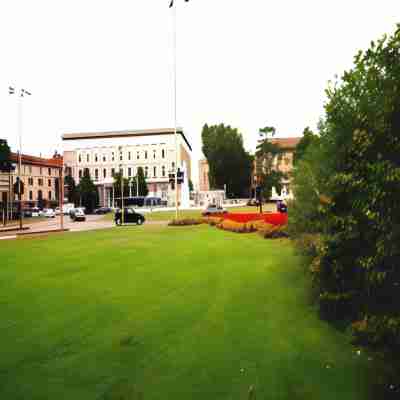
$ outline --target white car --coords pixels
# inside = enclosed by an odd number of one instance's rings
[[[47,209],[43,210],[43,216],[47,218],[55,218],[56,214],[54,210],[52,209]]]

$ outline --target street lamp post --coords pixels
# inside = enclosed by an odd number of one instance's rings
[[[124,193],[123,176],[123,167],[121,163],[120,167],[120,171],[121,187],[121,210],[122,226],[124,223]]]
[[[23,226],[22,217],[22,183],[21,179],[22,169],[22,119],[23,118],[22,111],[22,101],[25,95],[30,96],[32,95],[27,89],[21,88],[18,95],[18,125],[19,147],[18,172],[18,191],[19,215],[20,229],[22,230]],[[14,95],[16,91],[16,88],[12,86],[9,86],[9,94]]]

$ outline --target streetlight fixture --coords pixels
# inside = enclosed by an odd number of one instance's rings
[[[22,183],[21,179],[22,167],[22,119],[23,118],[22,111],[23,111],[22,106],[23,102],[22,101],[25,96],[31,96],[31,92],[23,88],[17,89],[13,86],[10,85],[8,89],[9,95],[13,95],[17,93],[18,97],[18,121],[17,123],[18,127],[19,147],[18,170],[18,192],[19,212],[20,228],[22,231]]]

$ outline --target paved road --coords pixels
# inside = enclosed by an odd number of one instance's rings
[[[100,215],[86,215],[86,221],[82,222],[73,222],[68,216],[64,216],[64,229],[68,229],[73,232],[94,230],[101,229],[105,229],[115,227],[115,225],[113,221],[104,220],[104,216]],[[24,224],[24,227],[29,227],[29,230],[24,231],[24,233],[35,233],[43,231],[48,231],[60,229],[60,218],[59,216],[55,218],[50,218],[40,222],[36,222],[31,224]],[[168,221],[148,221],[144,224],[149,225],[166,225]],[[9,237],[15,235],[17,231],[11,232],[1,232],[0,228],[0,237]]]

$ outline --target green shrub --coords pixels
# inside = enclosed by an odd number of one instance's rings
[[[287,226],[277,226],[270,224],[264,224],[263,226],[259,227],[258,232],[263,238],[268,239],[285,238],[289,237]]]

